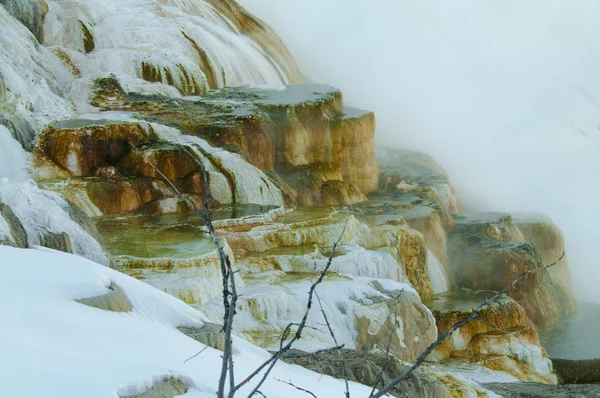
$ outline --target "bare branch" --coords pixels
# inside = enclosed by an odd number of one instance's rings
[[[290,382],[287,382],[276,378],[274,379],[278,381],[284,383],[293,387],[300,391],[304,392],[311,395],[312,397],[317,398],[318,398],[315,394],[310,391],[297,386]]]
[[[524,278],[529,275],[544,271],[555,265],[565,257],[564,251],[558,260],[548,265],[535,269],[525,271],[521,274],[510,284],[480,305],[468,316],[452,325],[448,330],[428,347],[406,371],[394,379],[387,385],[371,397],[378,398],[385,395],[396,385],[400,382],[408,379],[412,374],[441,343],[450,337],[452,333],[476,318],[485,308],[498,301],[519,282]]]
[[[233,397],[235,389],[233,355],[232,344],[232,333],[235,310],[238,297],[235,281],[235,275],[229,258],[226,254],[223,246],[217,237],[210,215],[210,200],[208,174],[203,164],[183,145],[181,146],[199,167],[202,173],[205,187],[204,210],[200,210],[193,202],[180,191],[170,179],[151,162],[148,160],[149,165],[156,171],[181,200],[187,204],[201,220],[207,228],[212,241],[217,249],[219,255],[223,280],[224,325],[223,326],[225,340],[222,361],[221,376],[219,380],[218,394],[218,398],[224,398],[225,394],[225,385],[227,378],[227,374],[229,374],[230,388],[229,397]]]
[[[394,327],[392,327],[389,334],[387,347],[386,348],[386,353],[383,366],[381,368],[375,383],[374,384],[371,392],[368,398],[370,398],[374,395],[377,388],[380,382],[383,382],[383,375],[388,366],[392,340],[393,334],[395,331]],[[400,294],[394,299],[398,301],[400,297],[404,292],[400,292]]]
[[[283,334],[280,343],[280,350],[267,360],[235,387],[236,391],[255,377],[266,368],[267,368],[263,376],[255,388],[251,392],[248,397],[252,397],[265,381],[277,362],[285,352],[289,351],[295,342],[300,339],[308,318],[313,302],[313,298],[316,287],[321,283],[331,266],[337,247],[344,236],[349,220],[349,216],[346,220],[340,236],[334,244],[326,265],[315,282],[311,286],[310,288],[305,312],[297,330],[292,339],[284,346],[283,344],[290,332],[289,324]]]
[[[342,353],[339,350],[338,353],[340,359],[340,363],[342,371],[342,374],[344,378],[346,390],[345,395],[346,398],[350,398],[350,394],[348,376],[348,372],[347,372],[345,359]],[[338,342],[334,332],[324,310],[323,306],[317,291],[315,291],[315,295],[319,304],[321,312],[326,323],[327,327],[334,342],[334,344],[338,345]]]
[[[206,350],[209,346],[207,346],[204,348],[196,354],[193,356],[185,360],[184,363],[186,363],[192,359],[196,357]]]

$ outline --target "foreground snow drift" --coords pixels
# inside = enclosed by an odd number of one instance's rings
[[[200,327],[206,319],[203,315],[180,301],[145,284],[111,269],[78,257],[45,249],[29,250],[0,246],[0,311],[3,315],[3,326],[0,331],[2,395],[9,397],[114,397],[142,392],[156,383],[175,377],[185,382],[189,389],[184,397],[214,397],[220,368],[220,351],[209,348],[197,357],[185,363],[186,359],[203,349],[203,345],[177,331],[178,326]],[[307,387],[320,396],[343,396],[344,382],[297,367],[280,363],[261,390],[268,397],[306,397],[305,393],[274,379],[291,380],[294,384]],[[112,312],[86,306],[74,300],[106,294],[111,283],[117,286],[126,294],[133,309],[129,312]],[[237,338],[235,344],[236,377],[240,381],[269,356],[267,352]],[[354,396],[368,396],[369,388],[352,382],[351,389]],[[246,396],[252,386],[250,382],[238,395]]]

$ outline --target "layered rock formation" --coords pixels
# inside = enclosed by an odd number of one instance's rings
[[[26,248],[39,245],[81,255],[139,279],[201,310],[213,323],[204,330],[181,327],[180,332],[222,350],[222,280],[220,259],[203,223],[190,211],[189,201],[202,209],[207,199],[216,231],[233,265],[240,296],[236,309],[235,332],[265,349],[277,349],[286,326],[303,318],[308,290],[332,257],[329,274],[318,288],[318,300],[348,358],[353,361],[351,379],[371,385],[384,350],[394,356],[394,369],[383,373],[386,380],[402,368],[400,361],[414,361],[434,340],[490,296],[524,273],[557,261],[564,251],[564,238],[551,220],[535,216],[465,212],[446,172],[425,154],[389,148],[374,150],[375,115],[346,105],[339,90],[325,85],[299,84],[300,74],[285,46],[269,28],[234,2],[216,0],[107,2],[55,0],[26,7],[26,2],[0,3],[0,23],[8,29],[0,40],[0,155],[17,152],[16,160],[0,162],[0,190],[0,244]],[[470,384],[460,375],[464,366],[523,381],[557,383],[552,364],[539,342],[537,329],[575,311],[566,256],[551,269],[528,276],[502,299],[443,343],[429,359],[437,363],[426,370],[439,383],[420,373],[404,390],[440,396],[485,395],[484,389]],[[335,344],[314,302],[307,329],[295,348],[310,352]],[[132,306],[114,285],[107,294],[79,301],[104,309],[127,311]],[[303,366],[340,377],[332,356],[325,361],[302,361]],[[367,373],[357,364],[368,361]]]
[[[483,310],[477,318],[455,332],[436,349],[433,356],[437,361],[449,358],[447,362],[458,361],[467,361],[480,364],[491,369],[503,371],[522,381],[531,382],[556,383],[557,379],[553,372],[552,364],[540,344],[536,330],[532,327],[523,308],[516,302],[508,297],[504,298]],[[444,333],[455,323],[466,317],[482,302],[492,295],[488,293],[476,293],[466,290],[452,292],[437,296],[429,305],[433,312],[440,333]]]
[[[146,120],[177,127],[187,134],[203,138],[212,144],[242,154],[250,163],[268,173],[274,172],[288,204],[306,205],[355,203],[366,200],[365,195],[375,190],[378,183],[378,168],[375,160],[374,141],[375,122],[373,113],[343,106],[341,91],[331,87],[319,85],[295,85],[278,88],[231,88],[213,91],[199,99],[178,101],[158,96],[148,97],[125,92],[115,77],[96,80],[96,95],[94,104],[104,111],[125,110],[131,112]]]
[[[532,244],[524,242],[525,238],[510,215],[502,214],[488,213],[459,217],[456,221],[450,244],[451,279],[456,286],[477,290],[499,290],[508,285],[524,272],[541,268],[544,264],[536,246],[540,247],[548,261],[556,262],[560,259],[565,245],[559,240],[555,241],[556,245],[550,251],[543,243],[543,237],[531,240]],[[570,279],[554,278],[547,272],[541,272],[530,276],[508,293],[524,307],[528,316],[537,325],[556,322],[560,317],[575,312],[576,306],[571,292]],[[561,261],[554,275],[564,274],[566,260]],[[546,221],[547,228],[551,230],[555,228],[550,221]],[[531,238],[530,230],[526,230]],[[528,229],[530,224],[524,224]]]

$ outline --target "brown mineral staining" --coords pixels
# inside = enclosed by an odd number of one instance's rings
[[[39,139],[38,145],[34,152],[34,157],[46,157],[69,172],[73,177],[80,177],[93,176],[97,167],[114,165],[135,147],[150,142],[154,139],[154,133],[149,127],[134,123],[78,120],[58,122],[46,127]]]
[[[77,77],[81,77],[82,76],[81,72],[78,67],[74,64],[71,58],[63,49],[59,48],[53,48],[52,50],[69,70],[70,70],[73,75]]]
[[[82,21],[79,21],[80,23],[83,39],[83,46],[85,53],[89,53],[93,51],[95,48],[95,41],[93,35],[86,24]]]
[[[373,113],[344,107],[341,92],[328,86],[312,85],[293,85],[282,90],[255,88],[230,88],[211,91],[198,100],[176,100],[155,96],[144,96],[125,93],[115,80],[110,78],[96,81],[96,97],[94,103],[103,110],[121,110],[135,112],[145,119],[179,127],[185,133],[202,137],[215,146],[237,149],[248,162],[270,174],[282,190],[289,204],[309,205],[358,203],[365,200],[365,195],[376,189],[379,178],[373,145],[375,125]],[[146,80],[164,80],[164,70],[144,64]],[[217,164],[219,170],[224,168]]]
[[[215,71],[207,54],[192,38],[182,31],[182,35],[188,40],[198,55],[199,61],[199,65],[205,76],[207,81],[208,88],[213,89],[218,89],[218,82]]]

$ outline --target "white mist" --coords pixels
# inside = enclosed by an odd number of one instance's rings
[[[584,301],[600,301],[600,269],[596,247],[600,245],[600,47],[600,2],[593,0],[564,1],[560,0],[501,0],[448,2],[441,0],[242,0],[242,4],[272,26],[287,43],[305,74],[314,81],[342,88],[347,103],[376,111],[378,142],[420,150],[431,155],[447,169],[466,206],[479,210],[539,212],[550,215],[563,230],[577,294]]]

